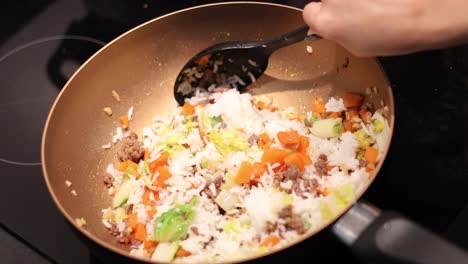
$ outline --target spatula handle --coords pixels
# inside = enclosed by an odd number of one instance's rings
[[[320,36],[315,34],[307,35],[310,28],[306,25],[277,37],[264,41],[262,44],[266,46],[265,48],[267,52],[271,54],[278,49],[287,46],[291,45],[304,40],[309,41],[317,40],[322,38]]]

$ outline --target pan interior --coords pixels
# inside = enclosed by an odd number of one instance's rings
[[[126,114],[130,107],[134,106],[134,118],[131,122],[131,129],[140,135],[143,127],[149,124],[153,116],[170,111],[176,105],[172,90],[176,75],[189,58],[204,48],[219,42],[231,40],[258,40],[272,37],[303,25],[301,10],[278,5],[254,3],[231,3],[211,5],[178,12],[149,22],[129,32],[108,45],[83,65],[66,85],[53,107],[46,125],[42,149],[43,165],[46,181],[53,198],[66,217],[75,225],[74,218],[84,218],[87,223],[81,231],[100,244],[121,254],[127,254],[127,249],[115,242],[115,238],[109,235],[101,220],[101,209],[108,207],[111,202],[103,182],[106,166],[110,163],[117,164],[116,153],[118,146],[106,151],[100,146],[110,143],[118,125],[118,117]],[[312,96],[321,94],[325,98],[347,92],[363,93],[370,87],[376,87],[379,92],[369,100],[376,106],[384,104],[389,107],[389,123],[393,129],[393,101],[389,84],[378,63],[373,59],[360,59],[353,56],[342,48],[325,39],[313,42],[302,42],[278,51],[272,56],[266,75],[261,78],[252,86],[251,93],[269,95],[281,106],[294,106],[298,108],[310,108]],[[111,107],[114,112],[111,118],[103,112],[103,107]],[[120,103],[113,98],[112,89],[120,95]],[[369,185],[379,170],[379,165],[369,181]],[[307,45],[312,47],[313,53],[307,53]],[[72,184],[69,188],[66,181]]]

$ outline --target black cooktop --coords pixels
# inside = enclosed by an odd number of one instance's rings
[[[40,166],[40,140],[45,119],[53,101],[63,85],[79,65],[105,44],[127,30],[147,20],[182,8],[218,1],[98,0],[25,0],[17,1],[7,0],[0,12],[0,116],[1,131],[0,166],[2,182],[0,186],[0,253],[3,263],[101,263],[76,236],[53,202],[45,186]],[[468,176],[466,163],[468,147],[466,142],[468,109],[467,105],[468,75],[467,48],[456,48],[380,59],[392,83],[396,107],[396,126],[391,148],[382,170],[364,198],[382,208],[399,211],[426,227],[468,249]],[[332,262],[343,260],[352,263],[359,263],[348,250],[325,230],[301,244],[259,262],[284,261],[297,256],[303,259]],[[307,1],[267,1],[302,7]]]

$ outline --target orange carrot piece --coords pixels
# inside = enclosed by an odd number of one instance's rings
[[[272,247],[279,243],[279,239],[278,237],[274,235],[271,235],[266,238],[260,244],[260,246],[267,247]]]
[[[290,154],[284,158],[284,163],[287,165],[294,165],[300,170],[298,171],[304,172],[305,168],[303,167],[305,166],[303,161],[298,152],[296,152]]]
[[[244,161],[241,164],[240,168],[234,179],[234,181],[238,184],[250,183],[250,178],[253,173],[254,169],[251,163]]]
[[[157,212],[156,204],[153,202],[150,206],[149,204],[150,209],[146,208],[148,209],[146,209],[148,216],[152,218]]]
[[[147,240],[146,238],[147,236],[146,228],[145,224],[139,223],[136,225],[135,234],[135,239],[136,239],[143,242]]]
[[[366,162],[373,164],[375,164],[377,160],[378,153],[378,149],[374,147],[368,147],[365,151],[364,157],[365,157]]]
[[[306,154],[310,143],[308,137],[304,136],[301,135],[299,145],[297,151],[301,153]]]
[[[343,98],[343,102],[346,108],[347,107],[360,107],[362,104],[363,100],[363,96],[359,94],[351,93],[346,93],[341,97]]]
[[[172,175],[169,170],[166,166],[160,166],[156,168],[156,172],[160,173],[158,174],[160,175],[156,178],[155,185],[158,187],[163,188],[167,186],[165,182],[166,182],[166,180],[173,176]]]
[[[142,159],[147,160],[149,157],[149,150],[148,149],[144,149],[144,158]]]
[[[324,196],[327,196],[329,193],[328,189],[324,186],[320,184],[318,184],[316,188],[315,188],[318,193]]]
[[[268,163],[273,164],[278,163],[282,164],[284,163],[284,159],[289,153],[289,151],[282,149],[268,148],[264,150],[261,161],[263,162],[261,163]]]
[[[196,63],[199,65],[206,65],[208,63],[211,56],[211,54],[207,54],[203,56],[196,60]]]
[[[260,110],[262,110],[266,108],[266,106],[265,102],[261,101],[258,101],[257,104],[257,108]]]
[[[328,117],[329,118],[337,118],[341,117],[341,114],[337,112],[333,112],[329,114]]]
[[[269,110],[267,111],[274,112],[278,110],[278,108],[277,107],[271,104],[270,104],[267,109]]]
[[[159,244],[158,243],[157,241],[149,240],[145,240],[144,243],[144,248],[146,249],[150,249],[155,247]]]
[[[297,154],[302,160],[305,166],[309,165],[313,165],[311,164],[313,163],[311,159],[308,155],[303,153],[297,152]]]
[[[148,163],[148,166],[152,174],[156,172],[156,168],[160,166],[168,165],[169,153],[165,151],[163,153],[162,151],[159,157],[159,158],[153,161]]]
[[[367,109],[362,109],[359,111],[359,115],[362,120],[366,123],[370,123],[371,121],[371,115]]]
[[[138,218],[136,213],[130,213],[127,218],[126,220],[127,226],[131,228],[133,233],[134,230],[135,231],[137,224],[137,222]]]
[[[176,253],[176,257],[183,257],[190,256],[192,253],[186,250],[181,246],[180,246]]]
[[[282,131],[277,133],[278,141],[279,139],[280,143],[287,147],[291,147],[296,145],[300,143],[300,136],[298,132],[299,131],[293,130],[291,131]]]
[[[117,169],[119,170],[117,171],[123,172],[127,169],[128,165],[128,161],[124,161],[120,163]]]
[[[150,199],[150,194],[153,193],[153,196],[155,201],[159,200],[159,196],[158,192],[154,191],[150,189],[147,189],[143,195],[142,199],[142,203],[145,205],[150,205],[155,202],[154,201]]]
[[[138,172],[138,166],[139,168],[138,164],[130,160],[128,160],[127,163],[127,169],[130,168],[130,173],[137,179],[139,179],[140,175]]]
[[[129,120],[127,115],[124,115],[119,117],[119,121],[122,127],[122,128],[127,129],[129,126]]]
[[[267,169],[265,164],[258,162],[256,162],[252,164],[253,168],[253,173],[255,178],[258,178],[262,176],[267,170]]]
[[[182,108],[182,114],[185,115],[193,115],[195,113],[195,109],[190,103],[186,102],[185,102]]]
[[[259,146],[261,147],[266,145],[272,142],[272,141],[267,133],[263,133],[259,135],[260,139],[258,143]]]
[[[312,111],[317,113],[322,114],[326,112],[325,105],[321,96],[314,96],[312,100]]]
[[[331,171],[335,166],[331,165],[328,165],[327,163],[326,168],[327,171]]]

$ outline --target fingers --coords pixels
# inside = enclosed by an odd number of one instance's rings
[[[314,33],[320,33],[317,30],[316,23],[317,19],[316,19],[319,13],[322,6],[322,2],[311,2],[304,7],[303,14],[303,18],[306,24],[310,27],[309,34]]]

